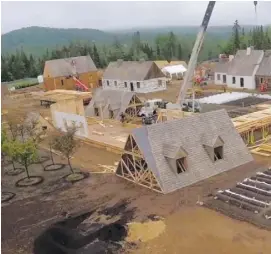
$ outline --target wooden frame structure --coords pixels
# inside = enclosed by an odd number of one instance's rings
[[[156,121],[156,123],[160,122],[164,122],[170,120],[178,119],[183,118],[187,116],[190,116],[198,113],[186,112],[179,109],[158,109],[158,117]]]
[[[133,96],[126,110],[125,109],[125,114],[127,114],[129,118],[136,118],[138,115],[143,105],[143,104],[137,96],[133,95]]]
[[[160,193],[162,193],[162,190],[156,178],[153,174],[143,156],[132,135],[129,136],[125,145],[124,152],[121,157],[119,164],[116,171],[116,175],[130,181]]]
[[[270,108],[252,113],[238,117],[232,119],[234,125],[246,144],[249,145],[255,144],[255,142],[263,140],[270,134],[271,134],[271,106]]]
[[[92,93],[90,92],[80,92],[71,90],[67,90],[58,89],[54,90],[41,93],[33,93],[31,94],[37,97],[40,101],[40,105],[50,106],[50,105],[60,101],[74,99],[81,99],[83,100],[92,97]]]

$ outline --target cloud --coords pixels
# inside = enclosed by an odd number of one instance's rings
[[[63,28],[92,28],[105,30],[116,29],[140,27],[182,26],[185,25],[199,26],[201,24],[208,2],[172,2],[168,1],[162,2],[106,2],[100,1],[98,2],[2,2],[2,33],[28,26],[41,26]],[[210,21],[210,25],[231,25],[238,18],[240,25],[262,25],[271,24],[271,17],[270,13],[271,7],[271,2],[258,2],[257,20],[255,14],[253,2],[249,2],[216,2],[216,4]]]

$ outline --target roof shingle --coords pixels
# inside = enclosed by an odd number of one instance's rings
[[[269,50],[265,52],[263,59],[256,74],[256,75],[263,76],[269,76],[270,78],[271,74],[271,50]]]
[[[226,111],[223,109],[181,119],[174,120],[134,129],[131,134],[134,138],[150,169],[156,178],[163,192],[168,193],[220,173],[252,161],[253,159],[242,139],[234,127]],[[187,171],[179,174],[171,169],[165,154],[167,154],[173,157],[177,146],[186,151]],[[223,159],[215,162],[211,160],[202,142],[202,137],[209,139],[211,143],[219,137],[223,140]],[[168,144],[175,144],[169,149]]]
[[[110,63],[103,74],[103,79],[125,80],[141,81],[145,80],[149,72],[153,66],[153,65],[157,65],[152,61],[125,61],[119,60],[115,62],[110,62]],[[160,76],[164,76],[164,73],[163,75],[162,71]]]
[[[75,66],[74,71],[75,69],[78,74],[85,73],[92,71],[97,71],[97,69],[93,61],[89,55],[85,56],[82,56],[67,58],[51,60],[45,62],[45,68],[47,68],[48,72],[50,75],[50,77],[61,77],[66,76],[73,75],[73,63],[72,63],[74,60]]]

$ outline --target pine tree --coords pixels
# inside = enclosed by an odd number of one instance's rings
[[[179,42],[178,46],[177,55],[178,60],[182,60],[183,59],[182,48],[181,44]]]
[[[95,44],[94,43],[93,50],[93,60],[97,68],[101,68],[101,64],[99,54]]]
[[[240,50],[240,27],[237,19],[234,23],[233,30],[233,42],[234,54],[236,53],[239,48]]]

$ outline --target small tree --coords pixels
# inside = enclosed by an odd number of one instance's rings
[[[11,139],[10,140],[7,136],[4,141],[3,139],[2,141],[2,137],[1,136],[1,140],[3,143],[1,144],[2,148],[2,152],[6,154],[7,156],[11,158],[11,160],[14,172],[16,169],[14,161],[16,160],[15,148],[14,145],[15,140]]]
[[[66,126],[66,130],[67,130],[64,134],[59,136],[55,136],[55,137],[52,143],[52,147],[60,152],[67,158],[68,162],[68,164],[72,173],[74,173],[74,171],[71,165],[71,164],[70,160],[75,151],[78,146],[78,144],[76,140],[75,141],[75,136],[77,129],[77,128],[74,123],[71,127]]]
[[[7,134],[5,129],[4,129],[2,125],[1,134],[1,147],[2,151],[1,149],[1,155],[4,162],[4,159],[5,153],[4,148],[5,144],[8,140]]]
[[[16,161],[17,161],[25,167],[25,169],[27,176],[28,180],[30,178],[29,171],[29,167],[32,163],[36,161],[38,156],[37,147],[35,143],[32,139],[29,139],[25,141],[24,142],[16,140],[11,142],[11,145],[14,157]]]

